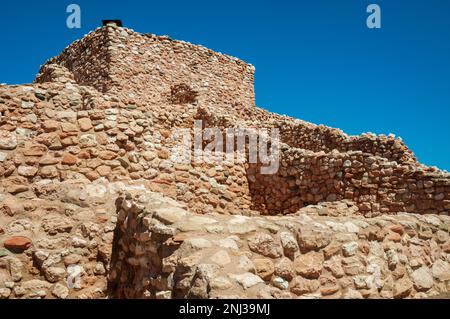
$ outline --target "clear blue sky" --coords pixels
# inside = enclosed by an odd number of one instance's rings
[[[3,1],[0,5],[0,82],[11,84],[32,82],[41,63],[57,54],[66,46],[98,26],[102,18],[121,18],[126,26],[143,33],[165,34],[235,56],[255,65],[257,105],[266,109],[316,123],[340,128],[351,135],[369,131],[376,133],[393,133],[402,137],[423,163],[450,170],[450,0],[319,0],[309,1],[279,0],[177,1],[127,0],[92,1],[78,0],[68,1]],[[66,6],[75,2],[82,7],[82,29],[72,31],[66,27]],[[371,3],[380,4],[382,11],[382,29],[371,30],[366,27],[366,6]]]

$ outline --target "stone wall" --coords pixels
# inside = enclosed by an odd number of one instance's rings
[[[155,202],[153,194],[129,194],[118,199],[118,228],[116,240],[118,245],[112,260],[110,278],[111,298],[154,298],[158,299],[181,298],[391,298],[421,298],[438,294],[450,288],[449,217],[423,216],[412,214],[403,214],[395,218],[384,216],[374,218],[318,216],[325,208],[309,208],[289,217],[263,217],[227,216],[216,214],[200,216],[190,213],[175,203]],[[336,212],[343,212],[342,206]]]
[[[180,106],[179,111],[165,114],[160,108],[154,107],[152,111],[145,107],[128,108],[123,103],[106,100],[102,95],[69,82],[69,83],[48,83],[36,86],[0,88],[0,107],[3,115],[0,121],[0,175],[3,180],[3,186],[14,195],[28,188],[28,183],[48,179],[58,181],[77,179],[88,183],[103,177],[111,181],[126,180],[142,180],[147,182],[151,190],[160,192],[175,199],[188,203],[193,210],[200,213],[214,209],[224,212],[231,212],[250,208],[250,198],[248,194],[248,184],[243,165],[226,164],[219,166],[212,164],[176,164],[170,160],[170,150],[174,143],[170,137],[172,128],[192,125],[197,112],[196,108],[189,105]]]
[[[236,120],[191,104],[180,105],[168,111],[174,105],[129,105],[87,87],[77,85],[66,68],[52,68],[52,82],[32,86],[0,87],[0,175],[4,180],[4,185],[13,195],[28,187],[28,183],[48,179],[59,181],[78,179],[90,182],[103,177],[111,181],[124,180],[141,180],[146,181],[150,190],[160,192],[174,199],[187,203],[194,212],[202,213],[214,210],[224,213],[238,213],[243,210],[255,210],[265,214],[285,214],[294,212],[304,206],[321,202],[349,199],[358,203],[362,211],[370,214],[406,212],[448,214],[450,207],[449,174],[420,165],[407,154],[411,152],[392,138],[380,139],[374,150],[364,147],[364,137],[344,139],[340,147],[345,150],[348,145],[361,145],[362,151],[346,151],[335,149],[329,152],[294,148],[287,144],[282,147],[279,171],[274,175],[260,175],[260,165],[240,164],[236,162],[224,162],[220,165],[201,163],[178,164],[171,160],[171,151],[176,142],[171,137],[173,128],[188,128],[192,134],[194,120],[203,120],[205,126],[222,128],[239,127],[263,127],[264,123],[249,123],[246,119]],[[269,128],[280,125],[278,120],[269,123]],[[388,160],[403,156],[406,160]],[[310,143],[308,136],[304,136],[306,145]],[[404,153],[393,151],[400,148]]]
[[[253,81],[254,81],[254,67],[236,58],[215,52],[209,49],[182,41],[176,41],[164,36],[158,36],[147,34],[140,34],[128,29],[109,26],[92,32],[82,39],[73,43],[58,56],[48,61],[42,68],[36,82],[41,83],[47,79],[46,75],[48,66],[57,63],[72,72],[78,84],[92,86],[102,92],[108,92],[132,104],[140,103],[155,104],[184,104],[184,99],[189,102],[213,107],[225,105],[229,108],[244,109],[253,109],[255,104]]]
[[[391,161],[414,164],[417,164],[417,160],[412,152],[404,143],[400,138],[396,138],[393,134],[385,135],[376,135],[372,133],[365,133],[360,135],[352,136],[345,134],[342,130],[321,125],[317,125],[301,120],[282,115],[271,113],[263,109],[256,108],[254,112],[244,112],[238,113],[231,110],[208,110],[221,120],[215,120],[219,123],[223,122],[235,127],[237,123],[244,121],[243,127],[251,127],[279,128],[282,142],[294,148],[299,148],[317,152],[323,151],[327,153],[336,150],[340,152],[357,151],[361,151],[385,158]]]
[[[0,299],[34,299],[44,298],[73,299],[78,298],[85,299],[104,298],[107,294],[107,273],[109,269],[116,219],[114,200],[121,190],[132,189],[132,186],[100,182],[87,185],[79,181],[57,182],[49,180],[30,184],[28,190],[13,196],[0,187],[0,280]]]
[[[377,136],[373,134],[365,134],[358,136],[350,136],[337,129],[321,126],[317,126],[312,124],[299,121],[297,123],[293,121],[283,121],[275,126],[280,128],[280,133],[282,137],[282,141],[294,148],[299,148],[318,152],[323,151],[327,153],[336,150],[341,152],[360,151],[401,163],[417,163],[413,154],[400,139],[397,139],[392,136]]]
[[[0,249],[0,298],[156,298],[160,299],[175,298],[420,298],[435,296],[450,289],[450,218],[446,216],[406,214],[368,218],[356,214],[359,208],[348,201],[325,205],[307,207],[289,216],[269,217],[236,215],[231,216],[215,213],[200,215],[190,212],[185,205],[145,189],[145,185],[137,183],[110,183],[104,179],[87,185],[78,181],[33,183],[26,192],[12,196],[0,189],[0,240],[9,250]]]
[[[370,215],[386,213],[411,212],[441,214],[450,214],[450,174],[437,169],[418,164],[412,153],[400,140],[393,137],[366,135],[350,137],[338,130],[296,121],[289,122],[275,115],[272,121],[268,120],[269,128],[280,128],[281,142],[280,168],[276,174],[270,175],[261,174],[261,164],[245,164],[245,168],[251,197],[252,209],[262,213],[272,215],[293,213],[305,206],[321,202],[348,199],[360,204],[360,211]],[[234,122],[221,115],[214,114],[204,110],[199,118],[203,119],[208,127],[220,127],[224,133],[227,127],[259,127],[244,121]],[[296,127],[305,129],[300,136],[287,134],[294,123]],[[301,144],[301,148],[292,147]]]
[[[358,151],[341,153],[337,151],[329,153],[317,153],[299,149],[289,149],[282,153],[280,169],[276,175],[260,175],[260,165],[251,165],[247,170],[247,176],[251,176],[249,186],[255,210],[268,214],[286,214],[295,212],[300,208],[308,205],[326,201],[331,202],[344,199],[348,199],[358,203],[361,212],[370,216],[387,213],[408,212],[442,214],[448,215],[450,211],[450,183],[449,174],[429,168],[419,167],[415,165],[401,164],[376,156]]]
[[[111,79],[110,60],[111,62],[110,42],[111,42],[107,28],[102,28],[88,34],[82,39],[76,41],[70,45],[59,55],[46,62],[41,68],[35,80],[36,83],[42,83],[51,81],[51,75],[54,64],[59,65],[70,71],[74,80],[80,85],[91,86],[102,92],[106,92],[111,86]]]
[[[109,27],[96,30],[44,65],[34,85],[0,86],[0,242],[5,246],[0,251],[0,298],[219,298],[226,297],[249,298],[341,298],[421,298],[449,290],[449,245],[450,177],[447,172],[420,164],[399,138],[371,135],[349,136],[338,130],[254,109],[253,68],[239,60],[190,44],[152,35],[141,35],[124,28]],[[182,128],[193,134],[195,120],[202,120],[205,127],[232,128],[279,128],[281,132],[280,170],[274,175],[261,175],[261,165],[228,161],[220,163],[196,162],[181,164],[173,160],[172,148],[179,141],[171,139],[174,129]],[[70,289],[66,278],[75,271],[83,280],[81,285]]]

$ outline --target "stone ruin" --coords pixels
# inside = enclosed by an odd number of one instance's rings
[[[254,67],[235,58],[168,37],[136,33],[129,29],[110,25],[95,30],[43,65],[33,85],[0,85],[0,298],[422,298],[437,296],[450,290],[450,174],[421,164],[399,138],[369,134],[349,136],[339,130],[271,113],[255,106]],[[280,130],[280,167],[276,174],[261,174],[262,163],[238,163],[224,161],[221,165],[195,162],[180,164],[172,160],[171,151],[175,141],[171,137],[174,127],[194,131],[194,120],[202,120],[206,126],[224,129],[232,127],[275,128]]]

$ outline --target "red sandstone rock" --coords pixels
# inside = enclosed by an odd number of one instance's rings
[[[186,239],[187,238],[183,235],[177,235],[173,237],[172,238],[173,242],[179,243],[183,243]]]
[[[31,239],[30,239],[26,237],[18,236],[16,237],[12,237],[4,241],[4,247],[11,250],[25,250],[31,247],[32,242]]]
[[[6,191],[12,194],[16,194],[24,192],[28,190],[29,188],[26,178],[19,176],[13,176],[2,180],[2,186],[5,187]]]
[[[78,154],[78,158],[81,159],[90,159],[91,157],[90,153],[86,151],[82,151]]]
[[[442,250],[447,253],[450,253],[450,243],[447,243],[442,246]]]
[[[326,286],[321,288],[320,291],[323,296],[329,296],[333,294],[334,294],[340,290],[340,287],[337,285],[333,285],[335,286]]]
[[[161,184],[168,185],[172,185],[172,182],[166,180],[162,180],[158,179],[159,180],[153,180],[152,183]]]
[[[103,177],[106,177],[110,175],[111,173],[111,168],[108,166],[103,165],[97,168],[97,170],[98,174]]]
[[[62,146],[66,147],[74,145],[77,145],[79,142],[78,138],[74,136],[71,136],[67,137],[61,137],[61,141],[59,142],[63,145]]]
[[[60,126],[60,125],[57,121],[53,120],[47,120],[42,124],[42,128],[43,128],[45,132],[53,132],[58,130]]]
[[[370,251],[370,249],[369,245],[365,242],[360,242],[359,245],[359,250],[365,254],[368,255]]]
[[[309,252],[308,254],[302,255],[298,257],[294,260],[294,268],[298,274],[306,278],[311,279],[317,279],[321,275],[323,267],[324,258],[322,253],[313,252]]]
[[[290,291],[297,295],[302,295],[308,293],[312,293],[318,290],[320,286],[320,284],[318,280],[311,280],[300,277],[296,277],[291,281],[290,286]]]
[[[323,249],[325,259],[330,259],[332,256],[337,255],[341,252],[342,245],[340,243],[336,242],[332,242],[332,243]]]
[[[90,181],[94,181],[98,179],[99,177],[100,179],[100,175],[95,171],[90,171],[89,173],[88,171],[85,175]]]
[[[262,255],[273,258],[280,257],[282,249],[280,244],[274,240],[272,236],[264,233],[256,233],[249,238],[248,241],[249,248],[253,251]]]
[[[100,152],[98,157],[103,160],[111,160],[116,158],[117,156],[117,154],[113,152],[109,151],[104,151]]]
[[[264,280],[269,281],[272,276],[275,270],[274,264],[271,260],[266,258],[262,259],[263,258],[259,258],[254,260],[255,267],[256,271],[257,276],[258,275]]]
[[[300,248],[303,252],[307,252],[311,250],[317,250],[326,247],[331,241],[331,234],[328,232],[313,230],[311,231],[303,231],[298,233],[298,241]]]
[[[430,231],[423,231],[418,233],[418,237],[425,240],[431,239],[433,236],[432,232]]]
[[[77,162],[77,158],[74,156],[70,154],[65,154],[62,159],[61,163],[64,165],[68,165],[71,166],[76,164]]]
[[[397,233],[391,233],[386,236],[386,240],[396,242],[400,242],[401,240],[401,236]]]
[[[388,228],[392,231],[399,234],[399,235],[403,235],[404,231],[404,228],[400,225],[392,225]]]
[[[61,126],[62,131],[66,133],[73,133],[78,131],[78,127],[74,124],[70,123],[62,123]]]
[[[93,127],[90,119],[88,118],[82,118],[78,120],[78,123],[80,127],[80,130],[84,132],[89,131]]]
[[[167,151],[160,151],[157,153],[159,158],[164,159],[168,159],[169,157],[169,155]]]
[[[42,156],[46,154],[47,152],[47,148],[43,145],[34,145],[27,147],[24,151],[24,155],[27,156]]]

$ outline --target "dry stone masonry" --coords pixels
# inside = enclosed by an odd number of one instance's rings
[[[234,58],[202,47],[160,36],[140,34],[126,28],[107,25],[92,32],[43,65],[33,85],[0,86],[0,298],[431,298],[450,290],[450,176],[447,172],[420,164],[401,140],[392,136],[366,134],[351,137],[339,130],[271,113],[255,107],[253,66]],[[195,120],[202,120],[205,127],[279,129],[281,142],[279,170],[274,174],[261,174],[262,163],[178,163],[172,160],[173,130],[181,127],[193,134]]]
[[[128,194],[118,199],[118,231],[117,236],[119,248],[113,256],[110,270],[111,296],[118,298],[303,298],[422,298],[449,290],[450,268],[448,261],[449,217],[402,213],[395,217],[387,216],[361,219],[357,216],[327,216],[349,210],[346,203],[328,207],[312,207],[301,209],[294,215],[273,217],[212,214],[201,215],[190,213],[177,203],[156,199],[153,193],[141,193],[134,196]]]

